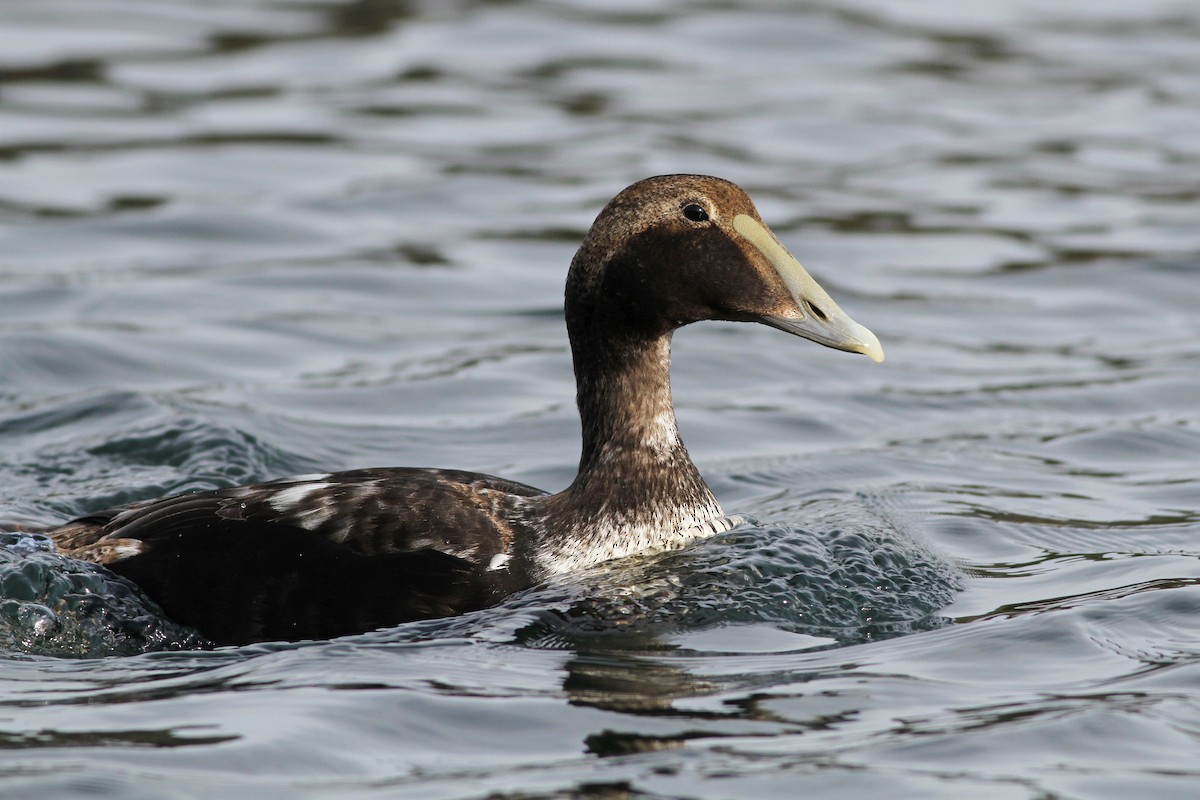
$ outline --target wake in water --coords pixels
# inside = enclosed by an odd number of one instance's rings
[[[758,623],[846,644],[937,627],[948,621],[936,614],[962,586],[962,575],[956,568],[877,515],[841,501],[806,507],[807,525],[749,523],[681,550],[618,560],[516,595],[497,607],[455,618],[423,621],[364,636],[391,641],[478,635],[512,637],[532,647],[566,646],[599,636],[636,634],[641,639],[707,627]],[[27,533],[0,533],[0,650],[65,657],[95,657],[208,646],[202,636],[170,620],[132,584],[99,566],[60,555],[47,537]]]
[[[877,515],[841,500],[806,507],[807,522],[762,524],[753,521],[679,551],[612,562],[573,578],[569,584],[535,590],[507,605],[545,604],[553,610],[521,634],[523,639],[570,642],[600,634],[631,632],[649,636],[721,625],[767,624],[782,630],[849,644],[939,627],[950,620],[937,614],[963,586],[963,575],[959,569]]]
[[[97,565],[59,555],[49,537],[27,533],[1,533],[0,538],[0,651],[69,657],[95,657],[133,654],[157,650],[190,649],[205,646],[205,641],[197,633],[166,618],[158,607],[127,581]]]

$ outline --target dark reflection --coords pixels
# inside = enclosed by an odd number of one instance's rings
[[[639,72],[667,71],[670,67],[668,63],[660,59],[624,57],[620,58],[598,57],[576,57],[545,61],[534,67],[525,70],[520,73],[521,77],[532,80],[540,80],[557,81],[575,72],[601,70],[623,70]]]
[[[1111,712],[1124,713],[1134,716],[1144,714],[1152,695],[1142,692],[1126,692],[1098,692],[1067,696],[1050,694],[1037,703],[1001,703],[992,705],[955,709],[945,716],[934,719],[905,720],[899,723],[898,731],[908,735],[926,736],[945,733],[960,735],[970,732],[1009,727],[1015,723],[1026,728],[1036,725],[1039,720],[1052,724],[1060,722],[1066,716],[1096,714],[1099,707]]]
[[[898,211],[861,210],[847,212],[838,216],[822,215],[813,215],[802,220],[805,225],[820,225],[834,231],[861,233],[927,233],[931,231],[915,224],[910,213]]]
[[[628,781],[596,782],[589,781],[577,784],[569,789],[547,793],[531,793],[523,791],[512,793],[505,792],[489,794],[485,800],[632,800],[662,798],[662,795],[645,793],[637,790]]]
[[[0,67],[0,83],[31,81],[100,81],[104,73],[104,64],[98,60],[88,59],[73,60],[69,59],[33,67]]]
[[[569,114],[577,116],[599,116],[609,109],[612,100],[605,94],[598,92],[581,92],[561,96],[554,103]]]
[[[121,746],[128,747],[168,748],[220,744],[241,739],[239,735],[228,734],[186,735],[187,727],[172,729],[159,729],[112,731],[67,731],[43,730],[31,733],[16,733],[0,732],[0,749],[29,749]]]
[[[800,671],[788,669],[775,673],[747,659],[748,674],[724,674],[717,678],[707,678],[688,671],[699,659],[715,657],[710,654],[691,654],[645,637],[622,636],[606,638],[605,643],[622,649],[598,648],[599,642],[589,642],[567,664],[563,687],[570,703],[630,715],[628,728],[610,726],[584,737],[586,752],[603,757],[655,752],[683,747],[689,740],[755,736],[775,736],[782,732],[828,731],[854,720],[860,714],[854,698],[837,699],[835,694],[822,693],[823,700],[799,720],[782,717],[770,708],[770,702],[779,696],[776,692],[746,693],[747,684],[790,685],[785,695],[794,699],[802,694],[794,686],[840,674],[847,666]],[[636,730],[636,718],[649,717],[673,722],[679,729],[669,733]],[[715,696],[725,692],[731,693],[717,708],[681,707],[678,701]],[[670,652],[676,663],[664,659]]]
[[[593,652],[580,653],[568,663],[563,688],[572,703],[617,711],[642,713],[670,712],[675,699],[709,693],[718,688],[713,683],[658,660],[626,652]]]
[[[387,31],[398,21],[412,16],[411,3],[407,0],[357,0],[333,8],[328,11],[329,27],[328,34],[334,36],[354,37],[375,35]]]
[[[277,40],[261,34],[254,34],[243,32],[223,32],[215,35],[210,39],[214,51],[220,53],[232,53],[241,52],[253,49]]]
[[[1099,520],[1065,517],[1054,517],[993,509],[981,506],[972,506],[970,512],[962,512],[959,516],[973,517],[1017,525],[1035,525],[1079,531],[1100,530],[1118,530],[1159,529],[1175,526],[1186,526],[1200,521],[1200,511],[1184,511],[1169,513],[1156,513],[1140,519],[1119,519]],[[1122,477],[1122,473],[1099,474],[1103,477]],[[1004,496],[1001,492],[991,491],[991,496]]]
[[[1196,586],[1200,586],[1200,578],[1174,578],[1146,581],[1131,585],[1078,594],[1066,595],[1024,602],[1004,604],[989,612],[956,618],[956,622],[967,623],[996,618],[1009,618],[1049,611],[1067,609],[1086,605],[1098,601],[1110,601],[1142,593]],[[1099,561],[1110,560],[1111,556],[1107,554],[1092,554],[1088,556],[1079,555],[1071,557]],[[991,570],[986,577],[1018,577]]]
[[[678,718],[683,726],[699,725],[705,720],[721,719],[730,715],[689,709],[686,713],[675,710],[674,705],[677,699],[711,694],[719,688],[714,683],[650,656],[626,652],[584,650],[569,662],[563,687],[570,703],[639,716],[660,716]],[[687,740],[724,735],[710,728],[705,730],[684,729],[672,734],[652,734],[638,731],[607,728],[586,736],[583,743],[587,752],[600,757],[622,756],[680,748]],[[623,646],[631,646],[638,642],[651,647],[649,640],[620,637]]]
[[[606,730],[587,736],[584,741],[586,752],[601,757],[616,757],[675,749],[682,747],[687,740],[708,736],[711,734],[681,734],[674,736],[656,736],[610,730]]]
[[[137,195],[118,195],[108,199],[107,204],[108,211],[140,211],[155,208],[169,202],[169,198],[161,196]]]
[[[427,267],[438,266],[448,266],[452,263],[436,245],[416,242],[408,242],[396,246],[395,254],[402,258],[406,262],[415,266]]]
[[[892,68],[901,71],[929,74],[944,79],[967,79],[985,63],[1014,59],[1016,54],[1004,39],[983,35],[942,34],[931,37],[940,50],[934,57],[903,62]]]
[[[339,137],[320,133],[285,131],[271,132],[241,132],[222,134],[203,134],[182,136],[171,141],[131,139],[92,142],[84,145],[70,145],[52,141],[31,141],[12,146],[0,146],[0,161],[11,159],[34,153],[83,152],[112,152],[139,149],[149,150],[158,148],[167,149],[190,146],[258,145],[269,144],[296,145],[330,145],[343,143]],[[160,96],[158,101],[172,107],[179,103],[175,98],[166,99]],[[63,216],[50,208],[45,216]]]

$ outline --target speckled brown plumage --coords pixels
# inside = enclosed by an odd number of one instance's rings
[[[565,310],[574,363],[583,438],[578,476],[556,495],[491,476],[451,470],[392,468],[308,476],[155,500],[91,513],[49,532],[62,550],[98,562],[134,581],[171,616],[222,644],[279,639],[323,638],[478,608],[548,577],[629,553],[674,547],[732,525],[689,457],[676,427],[669,382],[670,334],[680,326],[706,319],[762,322],[830,346],[883,358],[876,338],[845,316],[764,227],[746,193],[720,178],[675,175],[647,179],[623,191],[601,212],[572,262],[566,285]]]

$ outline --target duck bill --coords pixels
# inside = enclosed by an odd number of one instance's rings
[[[777,272],[791,295],[794,307],[779,314],[766,314],[758,316],[758,320],[771,326],[835,349],[864,354],[877,363],[884,361],[884,353],[878,338],[868,329],[852,320],[832,299],[762,223],[743,213],[734,218],[732,227],[758,251]]]

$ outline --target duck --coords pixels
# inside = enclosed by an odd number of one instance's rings
[[[879,338],[845,314],[764,223],[747,193],[730,181],[702,175],[663,175],[640,180],[618,193],[598,214],[569,266],[564,296],[564,312],[574,371],[582,442],[577,474],[568,487],[553,493],[491,475],[441,468],[372,468],[288,477],[254,484],[199,491],[93,511],[45,532],[65,555],[99,564],[134,585],[173,621],[191,627],[215,646],[326,639],[487,608],[516,592],[609,560],[670,549],[731,529],[740,518],[727,516],[688,453],[677,426],[670,385],[671,334],[687,324],[708,320],[761,323],[834,349],[884,360]]]

